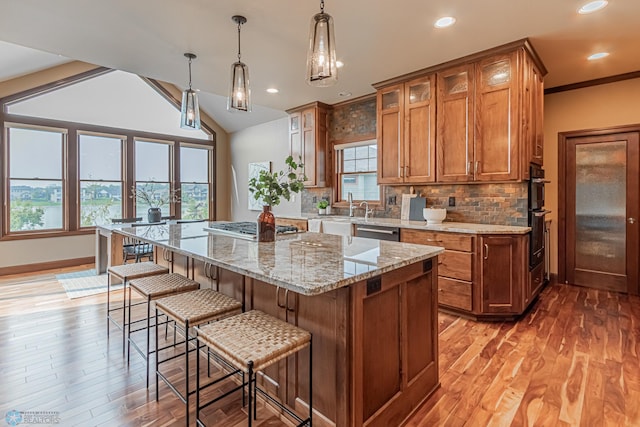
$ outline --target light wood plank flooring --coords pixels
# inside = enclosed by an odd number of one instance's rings
[[[494,323],[476,322],[440,313],[440,364],[441,388],[415,412],[407,426],[640,426],[640,298],[571,286],[555,284],[547,287],[533,308],[517,323]],[[105,294],[70,300],[54,277],[61,271],[49,271],[36,274],[0,277],[0,419],[9,411],[58,411],[61,426],[184,426],[184,405],[162,384],[161,399],[155,402],[155,386],[145,389],[143,361],[134,353],[129,368],[122,354],[118,331],[112,328],[112,340],[106,341]],[[245,426],[246,416],[238,396],[234,395],[206,412],[209,424],[219,426]],[[270,408],[259,405],[258,426],[285,426]],[[180,364],[167,367],[171,376],[181,376]]]

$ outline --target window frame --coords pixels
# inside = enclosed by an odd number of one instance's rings
[[[200,145],[188,143],[180,143],[178,149],[178,154],[176,162],[177,169],[179,172],[180,181],[176,180],[176,188],[180,189],[180,194],[182,197],[182,186],[185,182],[181,180],[182,176],[181,169],[182,168],[181,161],[182,157],[181,148],[190,148],[207,150],[207,158],[208,166],[207,168],[208,182],[206,182],[208,191],[207,204],[209,215],[210,218],[211,214],[211,210],[215,202],[213,198],[215,184],[214,175],[214,146],[207,147]],[[181,196],[179,205],[180,211],[180,217],[182,217],[182,198]],[[203,182],[193,182],[189,181],[185,184],[206,184]]]
[[[359,175],[363,173],[372,173],[370,172],[360,172],[346,173],[342,172],[343,164],[343,149],[361,146],[377,145],[377,139],[369,137],[365,139],[361,138],[336,141],[331,142],[332,152],[334,160],[334,176],[335,184],[333,192],[334,201],[332,206],[340,208],[348,208],[349,204],[346,199],[341,193],[342,183],[341,177],[348,175]],[[366,201],[370,208],[380,209],[384,208],[384,186],[378,183],[379,191],[379,200],[361,199],[353,200],[354,204]],[[375,174],[377,182],[378,170],[377,172],[377,164]]]
[[[183,144],[189,144],[211,148],[212,158],[210,165],[210,200],[216,200],[216,131],[210,126],[203,122],[202,129],[210,135],[210,139],[193,139],[172,135],[80,123],[10,114],[7,107],[13,103],[112,71],[104,67],[97,67],[91,70],[66,78],[22,91],[0,99],[0,153],[4,156],[0,161],[0,199],[2,206],[0,225],[0,241],[22,240],[40,238],[95,234],[95,227],[81,227],[79,195],[80,187],[79,171],[78,132],[86,133],[91,132],[126,136],[123,151],[123,169],[124,189],[130,189],[134,182],[134,138],[153,139],[173,142],[172,157],[179,155],[179,147]],[[33,230],[18,232],[9,232],[9,183],[7,174],[8,164],[5,124],[33,127],[55,128],[67,131],[67,137],[63,144],[63,161],[65,166],[63,171],[65,198],[63,204],[64,228],[52,231],[46,230]],[[139,77],[179,110],[180,102],[164,84],[156,80]],[[134,200],[127,196],[128,192],[123,192],[123,217],[134,216]],[[216,204],[210,201],[209,220],[216,220]],[[170,172],[176,177],[175,181],[179,180],[179,172],[174,163]],[[180,213],[179,205],[174,208]]]
[[[77,196],[76,213],[78,218],[77,225],[79,230],[89,229],[94,230],[96,225],[86,226],[82,226],[82,182],[120,183],[122,199],[121,204],[120,216],[124,218],[123,213],[125,205],[125,201],[127,194],[124,187],[125,181],[125,163],[124,161],[127,135],[80,130],[76,131],[76,138],[78,158],[77,162],[78,166],[77,171]],[[120,180],[118,181],[96,179],[88,180],[81,178],[80,140],[83,135],[109,138],[120,139]]]
[[[69,136],[66,129],[56,127],[36,125],[27,125],[20,123],[7,121],[3,123],[2,135],[5,143],[1,151],[5,159],[3,169],[2,177],[4,181],[3,187],[4,191],[3,206],[2,211],[4,220],[1,227],[7,235],[15,236],[16,235],[35,236],[52,233],[60,233],[68,230],[68,212],[67,210],[68,190],[67,169],[67,148]],[[36,181],[54,181],[59,182],[62,190],[61,203],[61,226],[58,228],[50,228],[27,230],[20,230],[12,231],[10,226],[11,214],[11,180]],[[9,133],[9,129],[18,129],[39,131],[57,133],[61,135],[60,147],[61,151],[61,176],[58,180],[50,177],[41,178],[39,177],[33,178],[11,178],[10,156],[11,144]]]

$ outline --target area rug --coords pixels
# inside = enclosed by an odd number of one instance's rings
[[[68,298],[73,299],[103,293],[107,291],[107,274],[97,275],[94,269],[56,275],[56,278],[66,291]],[[112,290],[122,289],[122,284],[117,285],[113,285]]]

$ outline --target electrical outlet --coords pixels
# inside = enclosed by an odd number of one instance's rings
[[[388,199],[387,204],[392,205],[396,205],[396,196],[389,196]]]
[[[312,203],[315,203],[313,204],[317,203],[317,196],[313,196]]]
[[[455,197],[449,197],[448,202],[448,206],[453,207],[455,207]]]

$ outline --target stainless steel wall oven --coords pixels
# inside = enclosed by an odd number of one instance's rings
[[[546,182],[544,171],[539,165],[530,164],[530,175],[528,205],[528,224],[531,228],[530,245],[530,269],[534,268],[544,261],[545,245],[545,215],[549,212],[544,209],[544,186]]]

